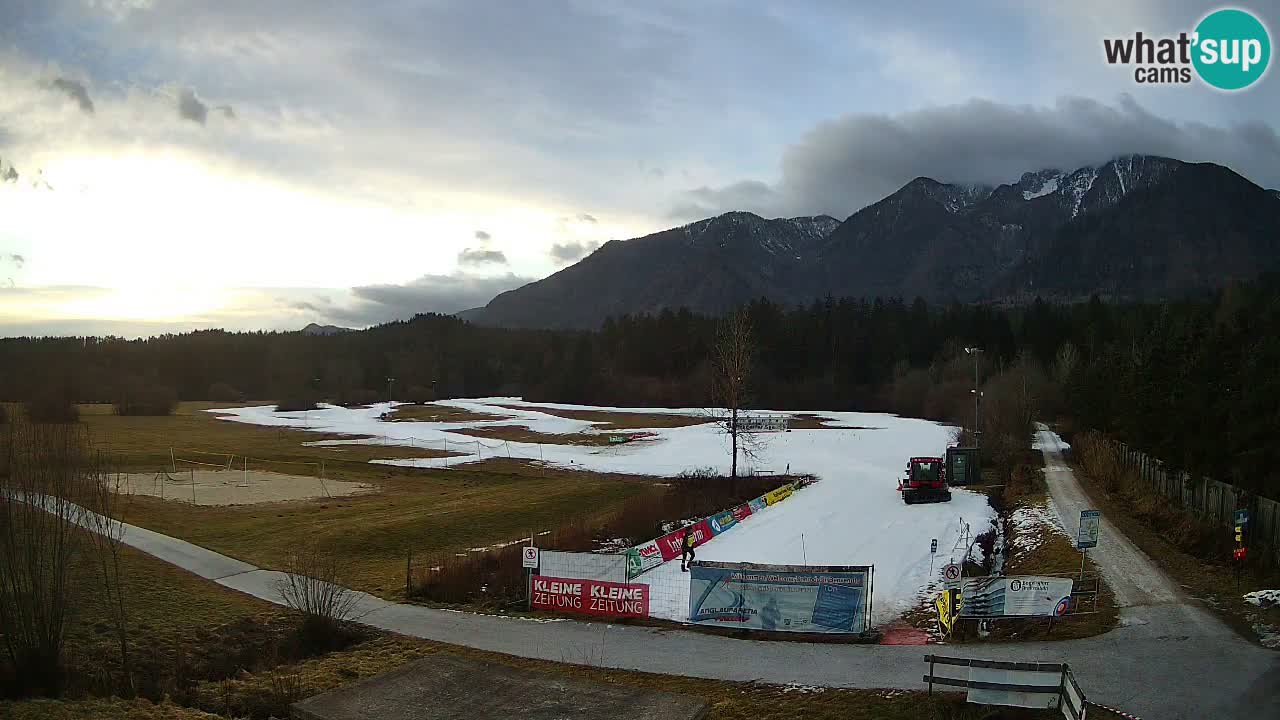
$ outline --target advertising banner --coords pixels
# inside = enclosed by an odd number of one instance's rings
[[[768,506],[768,502],[765,496],[761,496],[761,497],[753,499],[748,503],[749,509],[753,512],[759,512]]]
[[[971,578],[964,580],[962,590],[962,602],[959,613],[959,617],[980,618],[1044,616],[1063,615],[1069,607],[1073,581],[1067,578],[1032,576],[1008,576]]]
[[[536,609],[611,617],[647,617],[649,613],[649,587],[645,585],[632,585],[601,581],[560,578],[534,575],[532,579],[531,608]]]
[[[733,508],[731,512],[736,522],[740,522],[752,514],[752,509],[749,504],[743,504]]]
[[[784,500],[791,495],[794,490],[793,486],[788,484],[767,493],[764,497],[767,504],[771,506]]]
[[[664,561],[681,557],[686,528],[680,528],[663,536],[656,541],[660,549]],[[695,542],[695,547],[704,543],[714,537],[714,533],[708,520],[704,519],[691,526]]]
[[[717,535],[727,530],[737,523],[737,519],[731,510],[713,516],[708,520],[713,533]]]
[[[646,543],[630,548],[627,553],[627,578],[632,579],[664,562],[663,554],[656,540],[652,540]]]
[[[759,630],[810,633],[859,633],[865,631],[869,610],[869,567],[760,565],[745,563],[694,562],[690,568],[690,621],[700,624]]]

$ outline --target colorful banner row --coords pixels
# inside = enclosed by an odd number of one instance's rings
[[[695,547],[728,530],[754,513],[785,500],[797,489],[799,482],[784,485],[746,503],[699,521],[692,526]],[[627,551],[627,579],[633,579],[664,562],[680,557],[687,528],[681,527],[657,539],[635,546]]]
[[[755,630],[810,633],[861,633],[866,629],[870,614],[870,575],[872,570],[869,566],[829,567],[766,565],[737,563],[693,562],[690,568],[690,601],[689,620],[694,623]]]
[[[612,617],[647,617],[649,613],[649,587],[645,585],[632,585],[602,581],[579,579],[567,579],[534,575],[532,581],[530,606],[534,609]]]

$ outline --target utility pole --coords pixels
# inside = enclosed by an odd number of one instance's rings
[[[980,432],[980,422],[979,405],[981,394],[979,387],[979,355],[984,351],[980,348],[976,347],[964,347],[966,353],[972,355],[974,362],[974,385],[972,391],[974,399],[974,423],[973,427],[974,445],[977,448],[980,444],[979,438]]]

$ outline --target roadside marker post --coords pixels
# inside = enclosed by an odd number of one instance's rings
[[[932,578],[932,571],[934,564],[934,559],[936,554],[938,542],[936,538],[931,540],[930,557],[930,569],[929,574]]]
[[[1242,566],[1247,554],[1247,547],[1245,543],[1244,536],[1249,520],[1249,514],[1247,509],[1237,509],[1234,514],[1234,534],[1235,546],[1233,554],[1237,584],[1237,591],[1239,591],[1241,582]]]
[[[531,610],[532,594],[532,576],[533,572],[539,565],[539,549],[534,545],[535,533],[531,530],[529,541],[530,545],[522,549],[522,564],[526,573],[527,605],[527,609]]]

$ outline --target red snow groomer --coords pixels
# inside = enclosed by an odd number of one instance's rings
[[[952,497],[946,482],[943,459],[939,457],[913,457],[908,461],[905,478],[899,482],[898,488],[906,504],[949,502]]]

